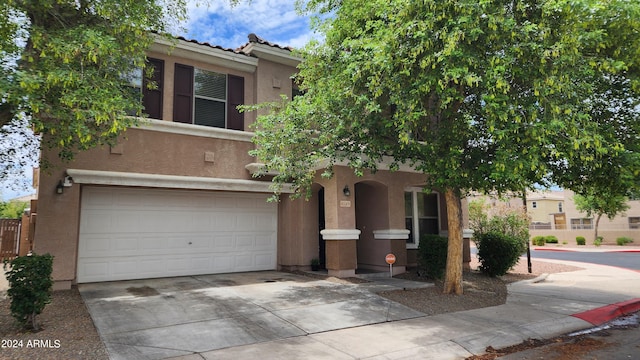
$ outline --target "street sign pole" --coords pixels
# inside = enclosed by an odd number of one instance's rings
[[[390,253],[385,256],[385,260],[389,265],[390,277],[393,277],[393,272],[392,267],[395,262],[396,262],[396,258],[394,254]]]

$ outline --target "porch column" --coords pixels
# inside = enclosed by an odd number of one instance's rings
[[[463,269],[468,270],[470,270],[470,263],[471,259],[470,250],[470,243],[473,236],[473,230],[469,229],[463,229]]]
[[[357,265],[357,250],[356,243],[360,234],[360,230],[356,229],[325,229],[320,232],[325,241],[326,261],[326,267],[328,271],[328,275],[342,278],[355,276],[355,272]]]
[[[377,243],[383,245],[384,248],[389,249],[389,253],[396,255],[396,261],[392,268],[393,270],[393,275],[401,274],[406,272],[407,260],[406,242],[409,237],[410,231],[406,229],[385,229],[381,230],[374,230],[373,233]]]

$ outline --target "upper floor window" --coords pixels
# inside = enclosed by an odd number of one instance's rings
[[[563,213],[563,204],[562,202],[558,202],[558,211],[559,213]]]
[[[629,224],[629,228],[632,229],[640,229],[640,217],[630,217],[628,218]]]
[[[174,98],[173,121],[206,126],[240,130],[244,130],[244,115],[237,110],[237,106],[244,103],[244,78],[232,75],[218,73],[176,63],[174,75]]]
[[[424,193],[421,188],[412,188],[405,191],[405,213],[406,227],[410,232],[407,242],[407,247],[412,248],[417,248],[421,235],[432,234],[439,234],[439,214],[438,193]]]
[[[140,96],[144,108],[143,112],[153,119],[162,119],[163,92],[164,68],[164,61],[159,59],[151,58],[147,58],[147,66],[152,69],[151,73],[144,74],[143,69],[139,68],[135,68],[123,75],[129,83],[129,88],[135,95]],[[131,111],[130,115],[135,115],[134,111]],[[149,86],[152,81],[153,86]]]
[[[291,99],[296,98],[294,97],[300,96],[304,94],[304,92],[299,89],[299,86],[295,79],[292,79],[292,90]]]
[[[532,202],[531,204],[533,209],[536,209],[537,207],[537,203],[536,201],[532,201]]]

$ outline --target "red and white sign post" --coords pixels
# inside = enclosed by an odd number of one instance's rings
[[[396,261],[396,257],[394,254],[390,253],[385,256],[385,261],[389,264],[390,268],[390,277],[394,276],[393,275],[392,267],[393,265]]]

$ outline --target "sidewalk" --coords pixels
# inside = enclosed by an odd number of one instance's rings
[[[536,279],[511,284],[506,304],[494,307],[351,328],[249,345],[217,350],[178,358],[183,360],[202,359],[239,359],[259,357],[265,359],[412,359],[416,358],[461,359],[476,354],[483,354],[487,346],[500,348],[516,344],[531,338],[550,338],[578,330],[586,329],[622,314],[640,310],[640,273],[611,267],[578,263],[584,270],[567,273],[544,275]],[[556,261],[570,265],[579,265],[573,262]]]
[[[423,316],[406,320],[382,322],[375,324],[314,333],[248,345],[231,347],[174,358],[183,360],[260,358],[265,359],[432,359],[463,359],[474,354],[483,354],[488,346],[499,348],[517,344],[528,339],[546,339],[595,326],[624,314],[640,310],[640,272],[607,266],[543,259],[547,261],[577,266],[585,270],[544,275],[536,279],[509,284],[509,293],[506,304],[493,307],[433,316]],[[0,276],[0,295],[3,289],[4,276]],[[598,251],[609,251],[604,247],[599,247]],[[384,281],[401,281],[397,279],[384,279]],[[624,247],[625,251],[638,248]]]

